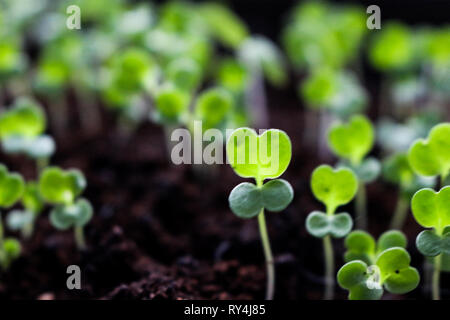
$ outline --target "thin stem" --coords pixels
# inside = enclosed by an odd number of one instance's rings
[[[86,249],[86,245],[84,235],[83,227],[77,226],[75,226],[74,231],[75,241],[77,246],[79,250],[84,250]]]
[[[48,157],[44,157],[42,158],[38,158],[36,159],[36,163],[37,177],[39,178],[40,175],[44,169],[48,166],[49,162],[49,158]]]
[[[23,226],[21,232],[24,239],[28,239],[32,236],[34,229],[34,218],[32,221],[28,223]]]
[[[3,270],[7,269],[7,265],[4,249],[4,230],[2,220],[1,211],[0,213],[0,268],[4,269]]]
[[[440,300],[440,280],[441,262],[441,254],[434,258],[434,269],[432,279],[432,299],[435,300]]]
[[[324,257],[325,261],[325,283],[324,300],[334,300],[334,269],[335,269],[334,262],[334,256],[332,243],[330,234],[323,238]]]
[[[356,225],[358,229],[367,230],[368,226],[367,208],[366,199],[366,188],[364,184],[360,183],[356,197],[355,203],[356,209]]]
[[[406,219],[409,207],[409,203],[405,199],[405,198],[400,195],[397,201],[397,203],[395,211],[393,217],[391,221],[391,229],[396,229],[401,230],[403,227],[405,220]]]
[[[267,300],[272,300],[274,295],[275,281],[275,277],[274,262],[272,253],[269,239],[265,220],[264,209],[260,209],[262,210],[258,216],[258,220],[259,228],[261,239],[263,246],[266,263],[267,273],[266,299]]]

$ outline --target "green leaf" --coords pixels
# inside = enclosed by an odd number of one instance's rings
[[[34,214],[32,212],[28,211],[16,210],[12,210],[14,211],[9,212],[6,219],[6,223],[9,229],[13,231],[16,231],[21,230],[24,226],[29,224],[33,222],[34,218]]]
[[[412,182],[414,178],[415,174],[412,169],[409,163],[407,154],[403,153],[397,153],[383,161],[383,177],[388,181],[395,184],[402,185],[406,185]]]
[[[16,136],[28,138],[35,137],[41,134],[45,130],[46,124],[46,120],[45,115],[41,107],[37,103],[30,99],[26,98],[22,98],[17,100],[13,108],[0,114],[0,139],[4,139],[12,136]]]
[[[40,213],[42,210],[44,206],[44,200],[41,195],[39,190],[39,186],[37,183],[33,182],[29,182],[26,186],[22,201],[25,208],[30,211],[34,213]]]
[[[20,256],[21,252],[21,247],[20,242],[13,238],[6,238],[3,243],[3,250],[0,250],[0,265],[4,270],[8,269],[11,263]]]
[[[330,235],[336,238],[341,238],[348,234],[351,230],[353,226],[353,222],[351,216],[347,213],[341,213],[333,215],[328,215],[322,212],[314,211],[308,215],[306,222],[306,228],[309,233],[314,236],[320,238]]]
[[[59,205],[54,208],[50,213],[50,222],[56,229],[61,230],[65,230],[71,227],[77,226],[81,227],[88,223],[91,219],[93,214],[93,210],[91,204],[85,199],[78,199],[74,204],[68,205]]]
[[[188,58],[180,58],[173,61],[169,64],[167,68],[166,75],[167,80],[173,83],[176,87],[186,91],[192,91],[196,89],[200,83],[202,75],[201,73],[201,69],[197,62],[192,59]]]
[[[412,199],[411,206],[414,217],[419,224],[426,228],[435,228],[438,234],[441,234],[446,226],[450,225],[450,206],[448,205],[450,202],[450,186],[442,188],[438,193],[431,189],[422,189],[415,194]]]
[[[290,204],[293,199],[294,193],[291,185],[286,180],[280,179],[275,179],[277,180],[272,180],[264,184],[261,189],[262,202],[265,209],[274,212],[278,212],[283,210]]]
[[[83,175],[80,171],[75,169],[64,171],[56,167],[50,167],[45,169],[40,178],[39,185],[39,190],[44,199],[49,202],[55,204],[72,204],[78,195],[79,196],[86,186],[86,181]]]
[[[376,246],[375,240],[373,238],[370,234],[364,231],[359,230],[355,230],[348,234],[345,240],[345,246],[347,250],[344,256],[345,261],[348,262],[356,260],[360,260],[370,265],[372,261],[375,254]]]
[[[21,197],[24,191],[24,182],[22,177],[18,174],[13,173],[9,173],[6,167],[0,164],[0,208],[8,208],[15,204]]]
[[[414,171],[421,175],[430,176],[440,175],[445,178],[450,173],[450,123],[443,123],[435,126],[431,131],[427,139],[420,139],[415,141],[409,150],[408,157],[410,164]]]
[[[401,231],[395,230],[390,230],[392,231],[387,231],[382,234],[379,238],[377,242],[377,253],[380,253],[386,250],[391,248],[396,247],[406,248],[407,244],[407,240],[405,235]]]
[[[258,136],[254,130],[249,128],[239,128],[234,131],[228,139],[226,149],[228,161],[237,175],[246,178],[254,178],[262,183],[263,179],[273,179],[279,177],[287,168],[291,159],[291,142],[287,134],[281,130],[271,129]]]
[[[21,136],[10,136],[2,140],[2,146],[4,151],[11,154],[18,153],[23,153],[34,159],[44,158],[48,158],[54,153],[55,149],[55,144],[54,139],[47,135],[40,135],[42,136],[32,137],[32,138]]]
[[[248,84],[248,80],[249,76],[247,71],[244,65],[238,61],[233,59],[227,59],[222,61],[218,69],[217,74],[217,80],[220,85],[229,90],[233,92],[243,92],[246,88]]]
[[[230,208],[238,217],[247,219],[257,216],[261,211],[263,209],[274,212],[278,212],[284,210],[289,205],[293,198],[293,192],[292,188],[288,182],[280,179],[270,181],[259,188],[252,183],[244,182],[235,187],[230,194],[229,199]]]
[[[340,157],[349,160],[354,165],[359,165],[362,160],[373,147],[375,139],[373,127],[369,119],[362,115],[354,115],[347,124],[335,124],[330,130],[328,136],[328,142],[333,152]]]
[[[370,276],[367,271],[369,267],[362,261],[357,260],[346,263],[338,272],[337,276],[337,280],[340,286],[344,289],[349,290],[349,300],[376,300],[380,299],[383,293],[382,287],[376,288],[368,288],[368,281],[371,281]]]
[[[333,170],[333,168],[327,165],[322,165],[316,168],[312,174],[311,183],[311,188],[315,197],[320,201],[326,205],[328,213],[334,213],[337,207],[348,203],[353,199],[356,194],[358,187],[358,182],[356,176],[350,169],[344,168]]]
[[[430,230],[424,230],[417,236],[416,240],[416,244],[417,248],[424,256],[433,257],[439,255],[442,251],[441,247],[442,241],[441,237],[434,232]]]
[[[183,117],[188,110],[190,99],[189,95],[183,91],[175,87],[171,86],[167,86],[160,90],[157,94],[155,98],[156,115],[156,120],[166,124],[177,123],[181,122]]]
[[[230,207],[234,214],[241,218],[247,219],[252,218],[258,215],[263,207],[261,193],[257,187],[251,183],[245,182],[236,186],[231,192],[229,198],[229,203]]]
[[[381,171],[381,165],[379,161],[376,159],[371,157],[364,160],[358,165],[349,165],[349,167],[357,176],[359,181],[366,183],[370,183],[375,181],[378,177]],[[347,165],[338,165],[344,167]]]
[[[204,130],[215,128],[222,127],[230,114],[231,110],[232,110],[234,101],[230,93],[222,88],[212,88],[201,93],[197,100],[195,104],[194,112],[196,120],[201,120]]]
[[[338,92],[338,76],[335,71],[328,68],[319,68],[309,75],[307,79],[301,84],[300,91],[301,95],[305,100],[310,108],[318,109],[323,108],[328,106],[333,98]]]

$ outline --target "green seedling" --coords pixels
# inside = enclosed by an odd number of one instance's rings
[[[242,94],[246,90],[248,85],[249,75],[247,69],[243,63],[237,60],[231,58],[227,58],[221,62],[217,70],[216,79],[219,85],[227,89],[236,94]]]
[[[237,175],[244,178],[255,178],[256,184],[245,182],[238,185],[231,191],[229,198],[229,205],[234,214],[241,218],[247,219],[258,217],[259,228],[266,261],[267,275],[266,299],[271,300],[274,294],[275,280],[274,262],[265,221],[264,210],[278,212],[283,210],[289,205],[293,198],[293,189],[287,181],[277,178],[282,175],[289,165],[291,158],[291,141],[285,132],[271,128],[260,135],[250,128],[239,128],[232,133],[227,142],[226,150],[229,163]],[[272,180],[264,184],[265,179]]]
[[[365,158],[374,145],[375,139],[374,129],[369,119],[362,115],[356,115],[351,117],[348,123],[334,125],[329,131],[328,138],[328,142],[331,149],[341,160],[342,165],[350,167],[357,175],[360,183],[355,204],[357,213],[356,221],[359,229],[367,229],[367,210],[365,184],[374,181],[378,176],[381,171],[381,165],[375,158]]]
[[[409,210],[409,206],[411,199],[415,192],[422,188],[431,187],[435,185],[435,178],[429,178],[417,175],[412,169],[409,163],[407,153],[397,153],[386,159],[383,163],[383,176],[385,180],[398,186],[399,192],[396,208],[390,224],[391,229],[402,229]]]
[[[346,251],[344,257],[345,262],[349,262],[357,260],[361,260],[368,265],[374,265],[379,255],[384,251],[391,248],[398,247],[406,249],[407,243],[406,236],[401,231],[393,230],[385,232],[376,241],[368,232],[360,230],[355,230],[348,234],[345,240]]]
[[[413,35],[407,27],[396,23],[392,23],[383,27],[383,29],[374,38],[369,49],[369,58],[372,64],[378,69],[384,71],[399,71],[407,69],[412,65],[414,57],[413,40]]]
[[[318,211],[314,211],[309,214],[306,220],[306,228],[309,233],[315,237],[323,239],[324,254],[325,262],[325,278],[326,284],[324,297],[327,301],[333,299],[334,293],[334,255],[331,237],[337,238],[341,238],[347,235],[351,230],[353,226],[353,222],[351,216],[347,213],[341,213],[335,214],[337,208],[350,202],[355,196],[358,189],[358,181],[356,176],[349,168],[342,168],[335,170],[331,167],[327,165],[322,165],[314,170],[311,179],[311,188],[315,197],[326,206],[326,213]]]
[[[383,251],[377,255],[374,264],[369,265],[365,262],[361,260],[355,260],[347,263],[338,271],[337,280],[340,286],[349,291],[349,300],[377,300],[382,297],[384,290],[396,294],[403,294],[412,291],[418,286],[420,279],[418,271],[409,265],[411,260],[409,253],[403,247],[393,247]]]
[[[14,210],[9,213],[6,220],[8,228],[14,231],[20,230],[24,238],[29,239],[33,233],[35,222],[38,217],[41,213],[44,207],[44,200],[41,195],[39,189],[38,184],[34,182],[31,182],[26,184],[24,193],[22,199],[22,203],[25,210]]]
[[[27,64],[26,58],[21,51],[20,45],[19,41],[2,37],[0,33],[0,84],[10,77],[18,74],[24,70]]]
[[[411,166],[416,173],[425,176],[440,176],[442,184],[445,181],[450,172],[450,123],[443,123],[435,126],[431,131],[427,139],[419,139],[414,142],[410,148],[408,154],[408,158]]]
[[[80,250],[86,249],[83,227],[91,220],[93,214],[93,210],[89,201],[83,198],[78,198],[86,187],[86,181],[83,175],[80,171],[74,169],[70,170],[64,171],[56,167],[50,167],[45,169],[41,175],[39,182],[39,191],[43,198],[49,203],[55,205],[50,214],[50,222],[57,230],[66,230],[70,228],[74,228],[75,242]]]
[[[433,189],[423,189],[417,192],[412,199],[411,206],[414,218],[420,225],[426,228],[432,229],[423,231],[416,237],[416,245],[419,251],[426,257],[434,257],[434,270],[432,280],[432,296],[434,300],[440,300],[440,292],[439,287],[442,258],[444,254],[450,254],[450,233],[448,228],[450,225],[450,186],[446,186],[436,193]]]
[[[165,72],[166,80],[170,82],[179,88],[183,90],[188,92],[192,92],[196,90],[200,84],[202,79],[202,72],[201,68],[198,63],[194,60],[189,58],[179,58],[169,63]]]
[[[200,94],[197,99],[194,106],[193,119],[202,121],[203,130],[207,130],[212,128],[225,129],[234,107],[234,101],[232,95],[227,90],[217,87],[205,91]]]
[[[3,150],[8,153],[23,153],[31,158],[36,160],[39,173],[46,165],[55,150],[55,144],[53,139],[49,135],[45,135],[46,125],[47,121],[44,112],[38,103],[32,100],[24,98],[17,100],[12,108],[0,114],[0,138],[2,142]]]
[[[0,164],[0,209],[7,209],[14,205],[22,196],[24,189],[24,182],[22,177],[18,174],[8,172],[7,168]],[[0,267],[5,271],[15,259],[20,256],[21,248],[20,242],[13,238],[5,238],[1,214],[0,212]]]

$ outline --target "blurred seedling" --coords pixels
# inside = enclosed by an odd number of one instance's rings
[[[22,177],[18,174],[9,172],[5,166],[0,164],[0,209],[7,209],[14,205],[22,196],[24,189],[24,182]],[[21,250],[21,246],[18,240],[9,237],[5,238],[1,214],[0,212],[0,267],[5,271],[15,259],[19,257]]]
[[[20,230],[23,238],[27,239],[31,237],[33,233],[36,220],[41,213],[44,207],[44,200],[41,195],[39,189],[37,182],[30,182],[26,184],[22,199],[21,201],[24,208],[23,210],[14,210],[8,213],[6,222],[9,229],[15,231]]]
[[[309,233],[315,237],[323,239],[323,243],[325,264],[325,284],[324,299],[328,300],[332,300],[334,296],[334,281],[335,267],[332,241],[331,237],[337,238],[341,238],[347,235],[351,230],[353,226],[353,222],[351,216],[347,213],[339,213],[335,214],[337,208],[350,202],[356,195],[358,188],[358,181],[356,176],[350,169],[346,168],[334,169],[327,165],[321,165],[313,171],[311,179],[311,188],[315,197],[326,206],[326,212],[314,211],[309,214],[306,220],[306,228]]]
[[[86,179],[80,171],[73,169],[65,171],[57,167],[48,167],[42,172],[39,182],[39,191],[46,202],[55,205],[50,213],[50,222],[57,230],[66,230],[70,228],[74,229],[75,242],[79,250],[87,249],[84,236],[84,226],[91,220],[93,213],[92,206],[88,200],[84,198],[78,198],[86,187]]]
[[[264,211],[278,212],[284,210],[291,202],[293,198],[293,189],[287,181],[277,178],[282,175],[289,165],[291,158],[291,141],[285,132],[275,129],[270,129],[259,135],[253,130],[249,128],[238,128],[229,137],[226,148],[229,163],[237,175],[244,178],[251,178],[255,179],[256,184],[244,182],[236,186],[229,195],[229,205],[235,215],[244,219],[257,218],[266,261],[267,275],[266,300],[271,300],[274,294],[275,284],[275,267],[265,220]],[[265,179],[271,179],[270,181],[264,184]]]
[[[434,178],[419,176],[413,171],[409,163],[407,153],[398,153],[389,157],[383,161],[383,176],[385,180],[399,187],[399,191],[396,208],[392,217],[390,227],[392,229],[402,229],[409,210],[410,201],[415,192],[416,192],[422,188],[431,187],[435,186],[436,179]]]
[[[28,98],[19,98],[12,107],[0,114],[0,138],[2,143],[2,147],[5,152],[13,154],[17,153],[21,153],[25,154],[36,161],[38,173],[47,166],[50,158],[53,154],[55,150],[55,142],[51,136],[44,134],[47,123],[45,113],[38,103]]]
[[[394,246],[379,252],[374,261],[369,264],[361,260],[354,260],[347,263],[338,271],[337,280],[340,286],[349,291],[348,300],[378,300],[382,297],[384,290],[394,294],[403,294],[414,290],[418,285],[421,277],[415,268],[410,266],[411,259],[409,254],[404,248]]]
[[[339,157],[341,161],[340,165],[350,167],[356,174],[359,181],[359,186],[355,204],[357,213],[355,221],[359,229],[367,229],[368,219],[367,214],[366,193],[366,189],[365,185],[376,180],[381,171],[381,166],[378,160],[374,158],[365,158],[374,145],[375,138],[373,126],[368,118],[362,115],[356,115],[351,117],[348,123],[338,123],[331,127],[328,134],[328,143],[333,153]]]
[[[433,300],[440,300],[440,274],[442,267],[443,257],[450,254],[450,198],[450,186],[446,186],[438,192],[428,188],[418,191],[412,199],[411,204],[413,215],[418,224],[426,228],[431,228],[421,232],[416,239],[416,245],[419,251],[425,256],[434,258],[434,270],[432,278],[432,294]]]
[[[410,148],[408,154],[409,162],[412,168],[417,174],[428,177],[439,176],[442,184],[444,184],[450,172],[450,123],[442,123],[437,125],[431,130],[427,139],[419,139],[414,142]]]

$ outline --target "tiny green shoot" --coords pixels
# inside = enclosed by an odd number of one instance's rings
[[[311,188],[315,197],[326,206],[326,213],[318,211],[314,211],[309,214],[306,220],[306,228],[309,233],[315,237],[323,239],[325,266],[325,278],[326,284],[324,297],[327,301],[333,299],[334,293],[334,255],[331,237],[341,238],[347,235],[351,230],[353,226],[353,222],[351,216],[347,213],[341,213],[335,214],[337,208],[350,202],[356,195],[358,188],[358,181],[356,176],[349,168],[340,168],[335,170],[331,167],[327,165],[321,165],[313,171],[311,179]]]
[[[83,198],[78,198],[86,187],[86,181],[83,175],[80,171],[73,169],[65,171],[57,167],[48,167],[42,172],[39,182],[39,191],[43,198],[49,203],[55,205],[50,214],[50,222],[57,230],[66,230],[70,228],[74,228],[75,241],[77,246],[80,250],[86,249],[83,227],[91,220],[93,214],[93,210],[89,201]]]
[[[0,209],[7,209],[14,205],[22,196],[24,189],[24,182],[22,177],[18,174],[9,172],[5,166],[0,164]],[[0,267],[5,271],[15,259],[20,255],[21,249],[20,243],[15,238],[5,238],[4,233],[4,229],[0,212]]]
[[[229,195],[229,205],[234,214],[241,218],[247,219],[258,217],[259,228],[266,261],[267,277],[266,300],[273,299],[275,284],[275,275],[274,262],[267,230],[264,210],[278,212],[283,210],[289,205],[293,198],[293,190],[290,184],[282,179],[277,179],[287,168],[291,159],[291,142],[287,134],[281,130],[271,129],[259,135],[252,129],[248,128],[239,128],[232,133],[227,141],[226,150],[229,163],[237,175],[244,178],[255,178],[256,184],[244,182],[236,186]],[[264,184],[265,179],[272,179]]]

